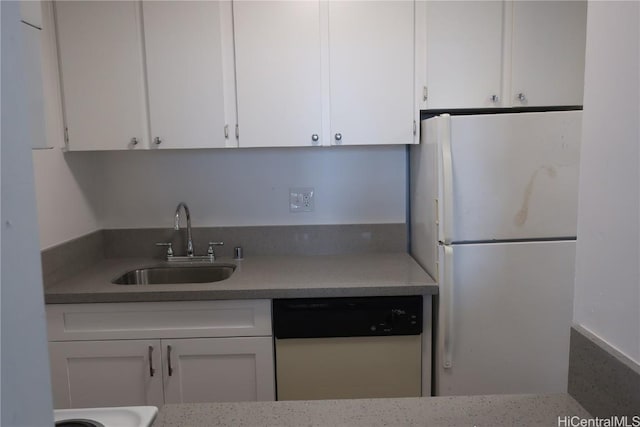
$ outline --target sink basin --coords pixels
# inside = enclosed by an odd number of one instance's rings
[[[151,426],[158,412],[158,408],[151,406],[139,406],[137,407],[115,407],[93,408],[69,409],[58,409],[54,410],[54,420],[56,426],[95,426],[144,427]],[[93,421],[90,424],[86,421]]]
[[[188,266],[167,266],[143,268],[129,271],[114,279],[112,283],[120,285],[170,284],[197,283],[208,283],[221,281],[230,277],[233,273],[236,267],[232,264],[214,264],[216,265]]]

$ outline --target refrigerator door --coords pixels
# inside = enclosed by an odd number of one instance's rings
[[[578,111],[456,116],[445,115],[429,120],[436,120],[439,153],[438,166],[440,223],[439,240],[446,243],[522,239],[571,237],[576,235],[579,158],[582,113]]]
[[[571,327],[575,247],[575,241],[548,242],[477,244],[440,246],[441,263],[454,271],[450,278],[445,277],[447,268],[440,267],[440,287],[438,349],[436,355],[435,395],[457,395],[531,393],[566,393],[567,387],[570,325]],[[451,254],[445,256],[446,248]]]

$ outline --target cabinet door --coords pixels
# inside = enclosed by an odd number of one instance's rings
[[[25,62],[24,71],[24,77],[27,83],[25,96],[29,115],[30,123],[28,131],[32,148],[47,148],[47,137],[45,131],[45,113],[44,108],[42,66],[41,58],[42,52],[42,30],[36,28],[30,24],[21,23],[21,27],[24,38],[24,51],[23,58]],[[39,6],[40,2],[34,2]]]
[[[318,145],[322,142],[321,121],[320,6],[318,1],[287,2],[283,1],[235,1],[233,5],[239,135],[239,147],[279,146],[305,146]]]
[[[587,1],[514,1],[513,6],[512,82],[511,100],[514,106],[527,105],[581,105],[584,85],[584,65],[586,38],[586,21]],[[523,94],[523,100],[519,100],[519,94]]]
[[[503,11],[503,1],[429,1],[427,5],[427,83],[428,90],[427,108],[471,108],[494,107],[500,105],[501,93]]]
[[[104,341],[54,342],[49,343],[54,407],[59,409],[66,408],[153,405],[160,407],[163,403],[161,360],[159,340]]]
[[[222,2],[172,1],[143,2],[143,15],[149,96],[149,108],[153,147],[162,148],[202,148],[225,147],[225,99],[223,85],[222,30],[221,19],[226,18],[231,20],[231,16],[221,12]]]
[[[37,0],[20,0],[21,21],[30,25],[37,28],[42,29],[43,25],[42,6],[41,1]]]
[[[395,1],[377,1],[373,2],[355,1],[328,2],[329,16],[330,108],[331,144],[404,144],[413,143],[414,117],[414,1]]]
[[[106,150],[139,148],[147,146],[148,139],[146,133],[147,126],[139,3],[130,1],[56,1],[55,5],[65,117],[68,134],[68,149],[73,150]]]
[[[179,403],[271,400],[275,400],[274,379],[273,346],[271,337],[240,337],[235,338],[182,339],[170,340],[162,340],[164,365],[164,390],[166,403]]]

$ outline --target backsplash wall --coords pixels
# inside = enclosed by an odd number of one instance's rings
[[[105,229],[122,228],[172,227],[175,206],[182,200],[190,206],[193,227],[271,225],[390,223],[404,223],[406,212],[406,159],[404,146],[377,147],[293,148],[150,151],[142,152],[102,152],[104,174],[95,199],[100,225]],[[315,211],[291,213],[289,209],[289,187],[313,187],[315,191]]]
[[[71,156],[62,152],[60,145],[48,150],[33,150],[33,156],[34,174],[38,215],[40,247],[44,249],[90,233],[100,229],[95,203],[93,202],[97,179],[100,177],[101,161],[96,157],[100,153],[83,153]]]
[[[130,152],[62,153],[59,146],[49,150],[34,153],[41,248],[46,249],[99,229],[171,227],[175,207],[179,201],[185,201],[191,208],[193,227],[226,227],[230,226],[404,223],[406,212],[406,159],[404,146],[315,148],[188,150]],[[289,187],[315,187],[315,212],[290,213],[288,205]]]

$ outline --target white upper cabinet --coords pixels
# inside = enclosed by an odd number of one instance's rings
[[[45,114],[43,90],[43,48],[42,43],[43,39],[42,30],[30,24],[23,23],[21,26],[23,36],[24,50],[23,59],[25,63],[24,68],[24,78],[26,82],[26,103],[28,110],[30,122],[28,131],[32,149],[49,148],[45,129]],[[39,2],[35,3],[40,6]]]
[[[21,21],[35,27],[39,29],[43,29],[43,19],[42,6],[41,1],[37,0],[20,0]]]
[[[279,146],[308,146],[321,144],[322,138],[321,102],[320,5],[319,1],[283,1],[279,2],[251,1],[235,1],[233,7],[239,134],[239,147]]]
[[[405,144],[414,142],[414,89],[415,85],[414,54],[414,1],[408,1],[338,1],[328,2],[330,87],[330,103],[331,143],[336,145],[345,144]]]
[[[224,2],[168,1],[142,2],[149,101],[149,107],[152,148],[210,148],[226,146],[225,129],[225,100],[223,70],[223,52],[221,19],[225,18]]]
[[[420,109],[582,105],[587,1],[437,1],[391,0],[369,1],[198,1],[175,0],[159,2],[121,1],[55,1],[58,50],[64,118],[68,150],[106,150],[182,148],[263,147],[400,144],[416,143]],[[26,8],[24,16],[36,23],[43,20]]]
[[[414,122],[417,118],[415,46],[416,32],[416,4],[412,1],[313,1],[291,2],[261,1],[236,1],[233,5],[239,133],[239,147],[271,146],[300,146],[358,144],[405,144],[414,142]]]
[[[587,1],[514,1],[513,6],[512,82],[511,87],[511,101],[514,106],[525,105],[581,105],[583,99]]]
[[[148,147],[146,101],[142,44],[140,6],[139,2],[123,1],[56,1],[55,6],[63,97],[69,149],[90,150],[112,150]]]
[[[139,148],[212,148],[238,145],[234,137],[229,138],[229,127],[235,127],[235,96],[233,88],[233,53],[230,2],[168,1],[164,2],[100,1],[61,2],[55,3],[63,97],[69,150],[117,150]]]
[[[582,105],[587,1],[427,1],[427,109]]]
[[[429,1],[427,5],[427,108],[478,108],[499,106],[502,95],[502,55],[503,13],[504,5],[502,1]]]

